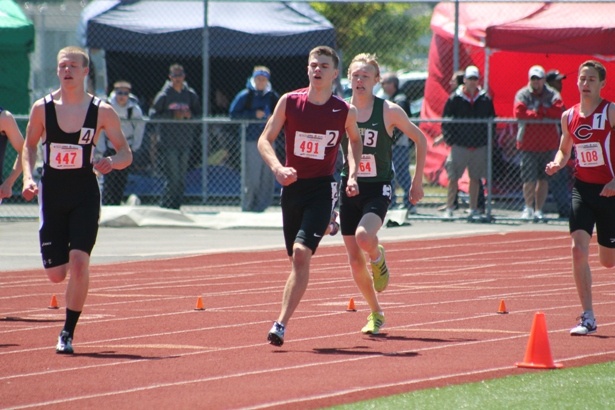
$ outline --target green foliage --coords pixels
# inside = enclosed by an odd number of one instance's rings
[[[359,53],[370,53],[377,54],[380,65],[392,71],[416,69],[415,62],[416,56],[426,56],[428,47],[420,44],[418,40],[429,34],[432,9],[421,4],[407,3],[347,3],[311,3],[312,7],[327,18],[332,23],[336,30],[338,48],[342,54],[343,70],[347,68],[352,58]]]

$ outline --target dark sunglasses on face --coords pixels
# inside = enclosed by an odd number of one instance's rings
[[[121,96],[128,96],[129,94],[129,92],[125,91],[116,91],[116,95]]]
[[[184,77],[185,74],[183,73],[173,73],[175,74],[170,74],[170,77],[175,78]]]

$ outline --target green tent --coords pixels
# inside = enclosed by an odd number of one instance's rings
[[[30,64],[28,54],[34,50],[34,25],[25,15],[19,6],[12,0],[0,0],[0,106],[16,114],[28,114],[30,106],[30,93],[29,86]],[[6,143],[6,136],[0,136],[5,141],[0,141],[0,180],[9,173],[15,160],[16,154],[10,145]],[[5,156],[1,146],[8,145]],[[19,184],[15,183],[14,190],[20,190]]]
[[[15,114],[28,114],[30,106],[29,86],[30,64],[28,54],[34,50],[34,25],[25,15],[19,6],[12,0],[0,0],[0,94],[1,98],[0,105]]]

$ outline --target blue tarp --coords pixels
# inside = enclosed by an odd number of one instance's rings
[[[179,1],[139,0],[123,1],[99,0],[89,4],[82,13],[78,36],[83,46],[115,52],[140,53],[153,56],[171,54],[197,58],[202,55],[204,19],[204,1]],[[232,57],[305,56],[314,45],[324,45],[335,46],[335,32],[331,23],[306,3],[292,2],[224,2],[208,1],[208,17],[210,57]]]

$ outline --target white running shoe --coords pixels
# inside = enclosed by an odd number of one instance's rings
[[[579,320],[579,324],[577,326],[570,330],[570,334],[574,336],[582,336],[594,333],[597,331],[597,326],[595,318],[589,318],[584,311],[581,316],[577,318]]]
[[[525,207],[521,215],[521,219],[526,220],[533,220],[534,218],[534,211],[532,208],[526,207]]]
[[[284,340],[285,326],[282,324],[276,321],[273,325],[271,329],[268,334],[268,340],[270,344],[277,346],[283,346]]]
[[[56,353],[61,354],[73,354],[74,352],[72,345],[72,338],[68,332],[63,330],[58,337],[58,341],[56,347]]]

